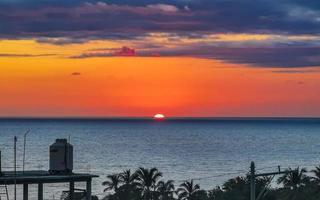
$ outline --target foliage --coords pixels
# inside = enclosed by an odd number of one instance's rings
[[[193,180],[189,181],[191,182],[187,181],[181,184],[179,188],[178,187],[176,194],[177,192],[178,198],[180,200],[196,200],[198,198],[200,190],[200,186],[198,184],[194,184]]]
[[[163,174],[156,168],[149,169],[145,168],[140,168],[133,173],[129,170],[126,170],[121,173],[109,175],[103,185],[106,186],[105,192],[109,192],[103,200],[250,200],[250,176],[239,176],[226,181],[222,186],[223,187],[218,186],[210,190],[201,190],[199,185],[192,180],[181,183],[177,189],[175,189],[175,185],[173,180],[161,180]],[[255,182],[256,190],[256,195],[260,197],[260,200],[320,200],[320,166],[318,166],[308,174],[306,169],[297,168],[293,170],[289,168],[287,173],[279,177],[277,181],[278,187],[271,187],[271,181],[270,177],[266,177],[256,178]]]

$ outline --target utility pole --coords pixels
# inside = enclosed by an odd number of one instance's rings
[[[2,158],[1,149],[0,152],[0,176],[2,176]]]
[[[286,174],[293,173],[291,172],[295,172],[298,170],[289,170],[281,171],[280,166],[278,166],[278,170],[277,172],[263,173],[259,174],[255,174],[255,163],[253,162],[251,162],[250,171],[250,200],[260,200],[262,196],[264,196],[263,194],[266,190],[266,188],[262,189],[262,190],[259,194],[257,198],[256,199],[256,195],[255,178],[258,177],[267,177],[272,176],[272,178],[270,178],[269,182],[270,183],[266,185],[269,185],[273,179],[275,175]]]
[[[252,160],[250,168],[250,189],[251,187],[250,192],[250,200],[255,200],[256,195],[255,192],[255,164]]]
[[[16,194],[17,190],[16,185],[16,174],[17,176],[16,171],[17,173],[16,168],[16,158],[17,148],[16,144],[17,142],[17,138],[18,137],[14,136],[14,178],[15,176],[14,181],[14,200],[16,200]]]

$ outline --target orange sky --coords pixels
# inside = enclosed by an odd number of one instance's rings
[[[7,56],[0,57],[0,116],[49,116],[152,116],[156,113],[162,113],[168,116],[210,116],[214,117],[229,116],[301,116],[320,117],[320,96],[318,92],[320,85],[320,72],[314,68],[290,69],[263,68],[238,64],[229,64],[216,60],[185,57],[107,57],[78,59],[66,57],[72,55],[103,44],[98,41],[90,43],[60,46],[45,44],[39,44],[32,40],[0,41],[1,51],[9,54],[56,54],[52,55],[31,57],[23,56]],[[109,48],[117,45],[108,41]]]

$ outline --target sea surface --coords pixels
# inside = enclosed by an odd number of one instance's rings
[[[42,119],[0,119],[0,148],[2,152],[2,170],[13,170],[13,137],[18,136],[18,170],[22,168],[23,135],[28,129],[32,131],[27,135],[26,156],[26,170],[48,170],[49,158],[49,145],[53,143],[56,138],[68,138],[74,147],[74,172],[88,172],[101,176],[93,180],[93,193],[103,197],[103,187],[101,183],[106,179],[106,175],[119,172],[126,169],[134,170],[140,167],[157,167],[164,175],[163,179],[174,179],[178,186],[182,181],[193,179],[204,189],[209,189],[221,184],[230,178],[240,175],[245,175],[249,170],[250,162],[255,161],[257,168],[257,172],[267,172],[276,171],[279,164],[283,170],[288,167],[294,168],[299,166],[311,169],[315,166],[320,164],[320,119],[273,119],[269,118],[259,119],[254,118],[232,119],[219,118],[214,119],[181,119],[158,121],[142,119]],[[68,190],[67,184],[44,184],[45,199],[59,199],[62,190]],[[37,187],[32,185],[30,189],[31,196],[35,199]],[[19,200],[22,193],[21,186],[18,187]],[[12,187],[10,187],[10,194],[12,199]],[[85,187],[80,184],[75,187]]]

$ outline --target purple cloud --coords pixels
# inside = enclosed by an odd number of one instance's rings
[[[72,58],[108,57],[121,56],[126,56],[155,57],[155,56],[170,57],[184,56],[211,59],[216,59],[232,63],[240,63],[254,66],[258,66],[280,68],[310,67],[320,66],[320,47],[261,47],[224,47],[207,44],[203,44],[195,43],[197,44],[174,47],[173,48],[159,47],[145,48],[142,46],[137,51],[127,47],[125,47],[118,49],[97,49],[93,51],[86,52],[80,55],[73,56]]]
[[[94,49],[92,50],[79,55],[71,56],[71,58],[82,58],[101,57],[126,57],[137,56],[135,49],[125,46],[121,47],[123,48],[112,48]]]
[[[65,1],[61,0],[51,1],[44,0],[34,1],[0,1],[0,39],[12,39],[31,38],[40,42],[58,45],[66,45],[72,43],[84,43],[90,40],[114,40],[134,43],[144,39],[151,33],[165,33],[177,36],[169,39],[178,43],[181,36],[185,37],[204,38],[209,34],[232,33],[248,33],[280,35],[285,36],[296,35],[319,36],[320,30],[320,3],[315,1],[287,0],[282,1],[274,0],[236,0],[224,1],[202,0],[190,0],[186,1],[176,0],[169,1],[161,0],[111,0],[107,2],[92,0],[75,0]],[[164,45],[150,49],[133,46],[134,52],[131,48],[125,49],[98,51],[90,51],[74,56],[79,58],[113,56],[151,56],[155,55],[168,56],[188,56],[219,59],[229,62],[242,63],[261,66],[288,67],[319,66],[319,39],[307,41],[298,41],[294,44],[282,38],[271,47],[267,43],[252,41],[240,44],[229,42],[213,42],[205,43],[199,42],[188,45],[176,44],[174,48],[169,48]]]

